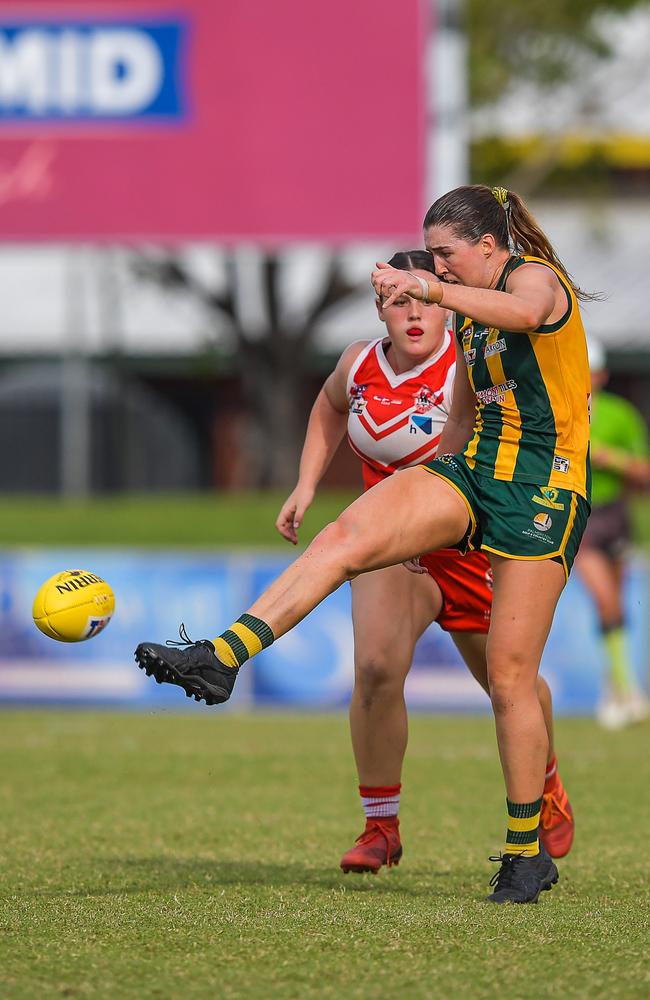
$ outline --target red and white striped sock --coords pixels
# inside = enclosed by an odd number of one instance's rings
[[[401,784],[389,786],[370,786],[360,785],[359,789],[366,818],[397,816],[399,808]]]
[[[554,755],[550,762],[549,761],[546,768],[545,777],[544,794],[546,794],[553,790],[557,784],[559,779],[557,772],[557,757]]]

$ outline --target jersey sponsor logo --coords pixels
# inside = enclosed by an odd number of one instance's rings
[[[485,405],[494,402],[502,403],[504,401],[506,392],[513,390],[517,387],[517,382],[511,379],[487,389],[477,391],[476,396],[480,403]]]
[[[182,63],[188,32],[187,21],[177,18],[148,19],[123,17],[118,20],[46,17],[4,20],[0,28],[0,123],[94,122],[183,120],[187,114],[187,85]]]
[[[569,472],[570,464],[570,460],[563,456],[556,454],[553,458],[552,467],[554,472],[555,471],[567,474]]]
[[[364,394],[368,387],[367,384],[361,384],[353,383],[349,392],[349,409],[351,413],[358,414],[362,414],[367,405],[367,401],[364,397]]]
[[[375,401],[385,406],[395,405],[398,406],[403,406],[404,402],[401,400],[397,400],[375,394],[372,398],[374,402]]]
[[[431,417],[423,414],[412,414],[409,432],[411,434],[415,434],[419,430],[420,430],[427,435],[431,435],[433,431],[433,422]]]
[[[464,350],[464,355],[465,361],[468,367],[471,367],[474,363],[476,359],[476,348]]]
[[[559,495],[559,490],[555,488],[545,487],[539,487],[539,492],[541,496],[537,495],[533,495],[531,499],[535,503],[539,505],[557,510],[564,510],[566,506],[562,503],[559,503],[557,499]]]
[[[547,532],[552,526],[553,522],[549,514],[544,513],[540,513],[535,515],[533,519],[533,525],[538,531]]]
[[[494,354],[502,352],[507,350],[506,342],[504,338],[501,338],[486,345],[483,353],[484,359]]]

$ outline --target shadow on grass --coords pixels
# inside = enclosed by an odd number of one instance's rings
[[[65,867],[60,871],[61,885],[44,888],[22,887],[19,895],[38,897],[98,897],[169,891],[185,888],[207,891],[228,886],[271,889],[294,887],[317,888],[322,890],[366,892],[370,891],[414,897],[450,891],[449,882],[454,872],[411,869],[406,878],[396,871],[382,871],[380,875],[343,873],[334,866],[316,869],[301,862],[235,861],[209,857],[191,859],[166,856],[106,859],[98,858],[92,861],[92,878],[84,877],[77,871],[71,872],[67,881]]]

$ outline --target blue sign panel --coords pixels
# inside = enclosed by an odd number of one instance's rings
[[[188,26],[183,20],[147,21],[138,20],[114,21],[40,21],[0,23],[0,124],[52,121],[80,122],[153,121],[182,119],[186,114],[185,77],[182,66]]]
[[[112,704],[154,710],[216,711],[186,700],[181,689],[155,683],[136,667],[132,655],[141,640],[163,641],[175,638],[181,621],[194,639],[215,637],[242,613],[291,560],[262,554],[216,553],[203,555],[160,551],[68,549],[0,552],[0,701],[18,703]],[[346,706],[352,689],[354,656],[349,587],[346,583],[293,630],[243,668],[228,709],[270,705],[314,710]],[[558,714],[593,713],[606,669],[593,606],[577,574],[573,574],[560,600],[541,667],[552,688]],[[105,630],[86,642],[59,643],[41,634],[32,623],[32,600],[45,579],[67,568],[89,570],[109,581],[117,597],[115,615]],[[419,641],[406,687],[408,707],[446,711],[490,711],[488,698],[469,674],[448,635],[434,623]],[[626,609],[630,626],[631,652],[640,685],[644,686],[648,655],[648,566],[641,560],[632,564],[626,583]]]

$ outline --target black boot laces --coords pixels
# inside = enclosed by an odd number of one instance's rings
[[[212,652],[214,648],[212,643],[208,640],[203,640],[195,641],[190,638],[185,627],[184,623],[181,623],[179,630],[180,641],[176,640],[166,640],[166,645],[170,647],[186,647],[207,646]]]
[[[491,862],[501,862],[501,867],[493,876],[488,884],[495,887],[495,891],[512,887],[517,884],[518,876],[517,866],[524,860],[522,855],[518,855],[507,856],[501,855],[488,857]]]

